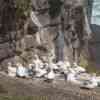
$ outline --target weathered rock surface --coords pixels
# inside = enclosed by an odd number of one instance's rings
[[[32,0],[33,11],[35,12],[37,17],[44,28],[46,30],[42,32],[41,33],[38,27],[34,24],[30,18],[28,22],[26,21],[28,20],[23,21],[20,23],[17,22],[16,21],[14,10],[13,8],[15,7],[14,3],[7,5],[8,2],[4,1],[1,2],[1,6],[3,4],[5,4],[5,7],[0,10],[1,11],[0,24],[0,61],[1,63],[4,67],[6,59],[15,58],[18,56],[24,62],[22,63],[27,62],[32,58],[34,54],[37,54],[41,56],[49,56],[52,51],[56,53],[54,54],[57,54],[56,48],[58,44],[56,43],[56,39],[58,36],[58,34],[59,30],[63,30],[64,39],[64,51],[61,52],[64,52],[64,60],[73,60],[73,52],[72,47],[70,42],[71,40],[71,35],[72,31],[76,33],[80,39],[80,43],[83,43],[85,35],[89,34],[85,31],[84,27],[86,23],[85,22],[84,14],[83,9],[83,0],[64,0],[67,2],[63,3],[63,0],[37,0]],[[37,33],[39,33],[41,42],[40,45],[37,40]],[[8,9],[11,9],[9,13],[8,15]],[[79,51],[81,46],[78,47]],[[19,28],[21,23],[21,28]],[[6,22],[5,20],[6,18]],[[64,24],[64,28],[63,26]],[[73,27],[73,31],[72,29]],[[17,29],[17,33],[16,31]]]

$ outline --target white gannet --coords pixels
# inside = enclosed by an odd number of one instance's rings
[[[55,63],[51,62],[50,64],[49,62],[49,67],[52,69],[58,70],[59,69],[57,65]]]
[[[96,76],[96,80],[98,84],[99,88],[100,86],[100,76]]]
[[[78,73],[82,72],[86,72],[86,69],[78,65],[76,65],[78,64],[74,62],[73,65],[73,69]]]
[[[43,68],[43,62],[39,59],[38,55],[34,55],[35,59],[33,60],[33,64],[35,64],[36,68],[38,67],[39,68]]]
[[[31,70],[32,68],[32,70],[35,69],[35,64],[29,64],[28,68]]]
[[[71,67],[71,63],[69,61],[65,61],[67,62],[64,62],[66,66],[67,67]]]
[[[44,63],[44,68],[42,68],[48,70],[49,66],[49,64],[48,63]]]
[[[72,67],[71,66],[69,62],[65,62],[59,61],[57,64],[59,68],[63,70],[64,71],[66,71],[68,67]]]
[[[59,69],[63,68],[64,63],[62,61],[58,61],[60,62],[56,62],[58,63],[56,65],[59,67],[57,68],[61,68]]]
[[[55,78],[55,74],[53,70],[51,68],[50,71],[45,77],[49,80],[53,80]]]
[[[15,77],[16,75],[16,67],[13,67],[11,62],[9,62],[8,65],[8,75],[12,77]]]
[[[31,77],[35,72],[35,64],[29,64],[28,68],[28,72]]]
[[[40,78],[44,76],[46,76],[44,75],[48,72],[44,69],[38,69],[38,71],[36,71],[36,73],[35,77]]]
[[[45,70],[43,62],[39,59],[38,55],[35,55],[35,60],[33,60],[33,62],[35,65],[35,69],[34,70],[36,74],[34,75],[39,78],[43,76],[47,73],[46,68]]]
[[[20,63],[16,63],[17,67],[17,73],[16,71],[17,76],[22,77],[27,77],[28,76],[28,72],[27,68],[26,68]]]
[[[84,82],[83,83],[81,87],[83,88],[92,89],[97,87],[98,85],[98,83],[96,79],[96,76],[92,76],[90,79]]]
[[[65,81],[67,78],[68,69],[65,62],[59,61],[57,64],[57,65],[59,69],[60,74],[64,75]]]
[[[67,81],[73,83],[74,84],[81,85],[83,83],[81,81],[77,80],[76,75],[76,73],[73,69],[69,68],[69,72],[67,74]]]

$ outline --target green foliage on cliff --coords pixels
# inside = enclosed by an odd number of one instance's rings
[[[17,19],[19,17],[23,17],[23,16],[27,17],[29,15],[31,8],[31,0],[16,0],[16,11]]]
[[[82,55],[81,54],[80,61],[79,65],[86,69],[89,73],[97,73],[95,74],[100,75],[100,71],[99,67],[97,68],[94,62],[88,59],[87,59]]]
[[[52,18],[56,17],[61,13],[61,9],[62,3],[60,0],[48,0],[48,2],[50,6],[49,13],[51,17]],[[56,6],[55,7],[55,5],[56,5]]]

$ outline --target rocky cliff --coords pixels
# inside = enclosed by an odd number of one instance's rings
[[[42,60],[43,59],[48,60],[50,56],[55,55],[55,60],[68,60],[72,61],[74,60],[78,61],[79,59],[80,52],[83,48],[83,45],[87,43],[87,37],[89,36],[90,32],[89,33],[89,28],[87,28],[88,24],[86,18],[86,13],[85,13],[83,0],[64,0],[66,1],[60,0],[32,0],[30,13],[28,17],[22,15],[19,19],[16,14],[16,2],[9,0],[1,0],[0,5],[4,5],[0,7],[0,57],[1,69],[5,69],[6,67],[7,62],[12,61],[12,62],[19,61],[26,65],[34,58],[34,54],[38,54]],[[31,17],[32,11],[34,16],[32,16]],[[39,23],[37,21],[38,19]],[[37,18],[36,20],[34,19]],[[38,26],[41,25],[40,27]]]

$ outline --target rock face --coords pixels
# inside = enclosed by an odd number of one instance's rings
[[[0,11],[0,61],[1,63],[6,59],[13,57],[15,55],[14,50],[15,52],[15,45],[14,47],[15,41],[14,43],[15,37],[15,27],[16,29],[15,24],[16,24],[15,21],[15,11],[14,7],[15,5],[13,4],[15,3],[10,0],[5,0],[7,1],[1,0],[0,5],[1,6]]]
[[[0,62],[2,67],[0,68],[5,68],[5,63],[9,61],[20,61],[23,63],[29,63],[34,56],[34,54],[38,54],[41,58],[41,56],[46,56],[46,57],[50,56],[52,52],[56,55],[56,60],[68,60],[72,61],[74,60],[78,61],[77,57],[74,57],[75,55],[79,57],[79,52],[77,55],[76,51],[80,52],[81,45],[83,45],[85,40],[89,33],[84,26],[88,24],[87,23],[85,19],[84,6],[83,0],[64,0],[66,1],[60,0],[32,0],[32,11],[36,13],[35,14],[42,26],[42,28],[37,26],[36,25],[32,20],[33,19],[29,18],[25,20],[21,20],[19,25],[16,19],[16,15],[15,2],[10,0],[5,1],[1,0],[0,5],[4,5],[5,6],[0,9],[0,15],[1,13],[0,20]],[[72,46],[72,42],[73,38],[76,42],[78,38],[80,44],[75,49],[73,45]],[[61,39],[59,35],[60,31],[63,38]],[[59,41],[61,42],[57,42],[57,38]],[[20,29],[20,24],[22,24]],[[62,43],[61,45],[58,43]],[[61,56],[63,57],[58,57]]]

